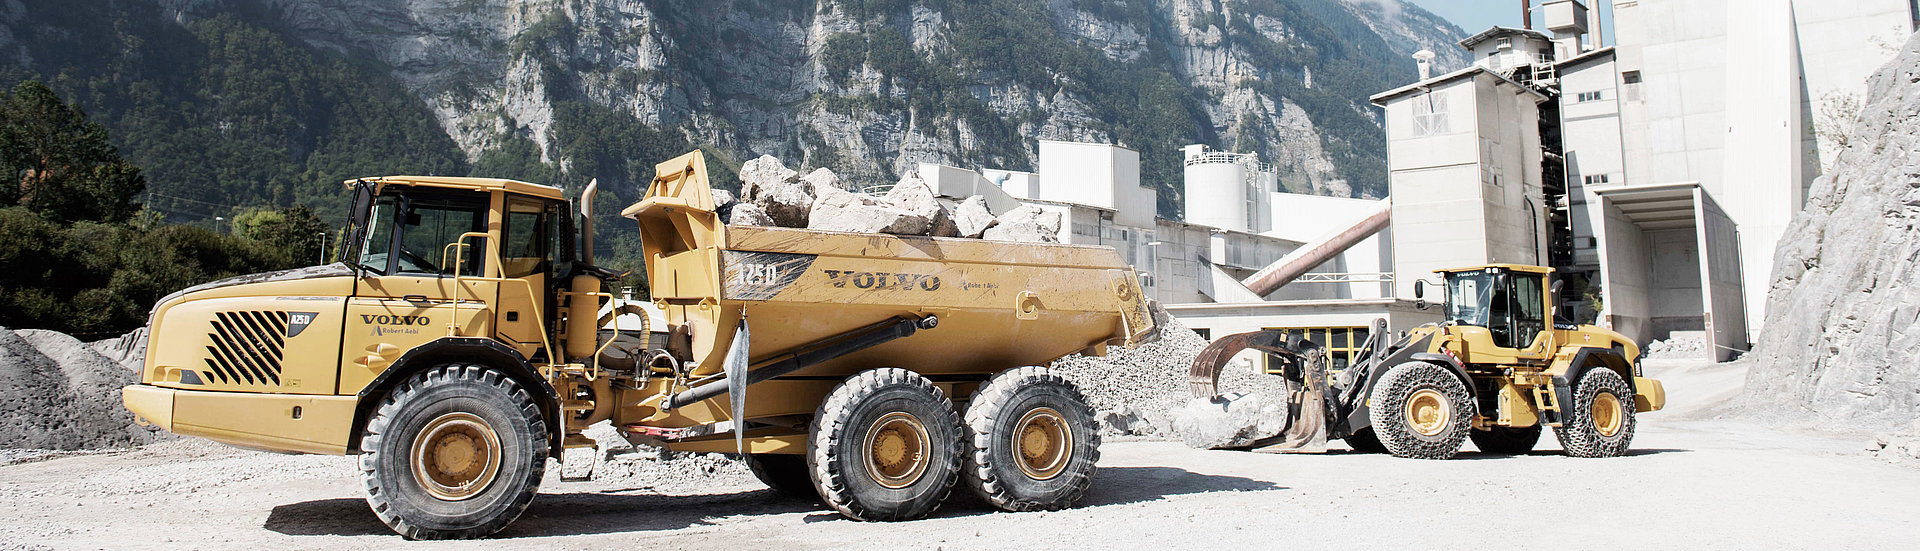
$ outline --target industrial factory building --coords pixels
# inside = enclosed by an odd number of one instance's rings
[[[1391,332],[1441,320],[1439,308],[1420,309],[1412,287],[1437,269],[1495,263],[1552,265],[1565,281],[1562,318],[1611,327],[1643,343],[1684,335],[1702,337],[1720,360],[1745,350],[1760,325],[1775,245],[1822,165],[1836,153],[1835,122],[1815,118],[1864,95],[1865,78],[1891,56],[1920,16],[1909,0],[1866,0],[1838,3],[1803,0],[1614,0],[1616,45],[1604,48],[1596,13],[1577,0],[1556,0],[1529,11],[1526,28],[1492,28],[1460,42],[1475,64],[1435,75],[1432,52],[1419,52],[1420,81],[1375,95],[1389,143],[1389,199],[1369,200],[1288,193],[1277,186],[1274,169],[1256,156],[1186,145],[1183,220],[1158,218],[1153,189],[1139,185],[1139,152],[1114,145],[1041,141],[1037,171],[971,170],[926,164],[919,171],[945,197],[985,194],[996,212],[1022,204],[1062,213],[1061,242],[1115,246],[1141,273],[1147,291],[1185,324],[1210,337],[1267,328],[1294,329],[1330,347],[1338,368],[1364,340],[1374,319],[1385,320]],[[1544,32],[1530,27],[1534,10],[1544,15]]]

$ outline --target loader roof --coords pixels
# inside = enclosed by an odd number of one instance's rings
[[[564,199],[563,191],[556,187],[506,179],[463,177],[423,176],[386,176],[348,180],[343,184],[350,187],[361,181],[372,182],[382,186],[392,184],[402,185],[488,191],[501,190],[553,199]]]
[[[1435,270],[1434,273],[1448,273],[1481,270],[1492,268],[1498,268],[1513,271],[1544,274],[1554,272],[1552,268],[1539,266],[1516,264],[1507,264],[1497,263],[1491,264],[1451,268]]]

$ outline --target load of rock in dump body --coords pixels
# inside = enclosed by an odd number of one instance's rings
[[[847,232],[942,237],[959,237],[1049,243],[1059,242],[1062,221],[1061,214],[1026,205],[1003,213],[992,213],[983,197],[977,195],[956,201],[941,197],[916,173],[909,172],[883,194],[875,195],[841,180],[828,168],[818,168],[804,176],[784,166],[776,157],[764,156],[746,162],[740,171],[741,191],[738,197],[724,190],[714,190],[714,202],[724,221],[730,225],[771,226]]]
[[[1160,339],[1131,349],[1112,347],[1107,357],[1069,356],[1056,361],[1049,367],[1076,384],[1088,398],[1105,435],[1162,438],[1182,438],[1174,428],[1176,414],[1192,400],[1188,377],[1193,360],[1209,342],[1170,315],[1155,301],[1149,308],[1159,331]],[[1258,372],[1258,363],[1236,361],[1221,372],[1219,388],[1224,392],[1255,396],[1254,401],[1283,402],[1288,388],[1283,378]]]

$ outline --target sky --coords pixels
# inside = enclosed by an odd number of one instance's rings
[[[1518,28],[1522,25],[1519,2],[1512,0],[1405,0],[1451,21],[1469,35],[1477,33],[1496,25]],[[1611,29],[1612,19],[1611,8],[1612,0],[1584,0],[1590,8],[1598,5],[1602,11],[1601,18],[1606,43],[1611,44],[1613,40]],[[1540,28],[1542,16],[1539,6],[1546,0],[1532,0],[1536,28]]]

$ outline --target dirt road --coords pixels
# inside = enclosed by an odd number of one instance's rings
[[[1277,455],[1192,450],[1171,442],[1113,442],[1104,446],[1100,472],[1083,505],[1065,512],[996,513],[960,492],[930,519],[904,523],[861,523],[845,520],[817,503],[778,497],[749,478],[725,477],[719,487],[694,488],[630,479],[614,483],[562,483],[551,476],[529,511],[494,540],[455,543],[406,542],[391,534],[366,507],[352,458],[274,455],[236,450],[194,440],[163,443],[125,452],[76,456],[0,467],[0,548],[370,549],[392,547],[488,548],[842,548],[1054,549],[1085,545],[1100,548],[1270,548],[1289,546],[1462,548],[1513,545],[1522,536],[1559,548],[1916,548],[1920,536],[1920,469],[1874,461],[1858,452],[1864,437],[1815,435],[1709,419],[1693,406],[1643,416],[1633,456],[1609,459],[1574,459],[1560,455],[1550,436],[1533,455],[1514,457],[1464,453],[1454,461],[1418,461],[1363,454]],[[1706,398],[1738,382],[1739,373],[1712,366],[1684,365],[1665,369],[1673,399]]]

